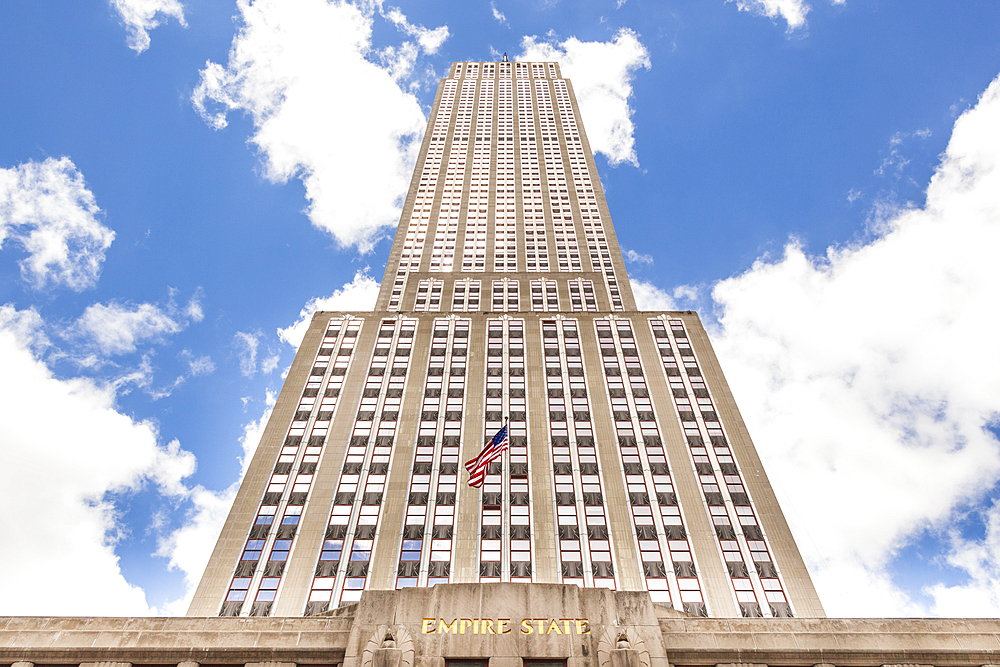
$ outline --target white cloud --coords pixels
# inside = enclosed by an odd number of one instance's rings
[[[160,447],[156,428],[149,422],[139,422],[115,410],[113,391],[82,378],[59,380],[32,353],[29,323],[38,315],[0,306],[0,398],[5,409],[0,413],[0,442],[4,442],[0,481],[5,497],[5,511],[0,514],[0,533],[17,537],[17,548],[0,549],[0,615],[146,615],[156,612],[148,607],[143,591],[124,579],[115,552],[115,542],[122,529],[110,494],[134,491],[153,483],[159,493],[174,498],[186,492],[181,481],[194,470],[194,456],[182,450],[176,441]],[[66,583],[69,572],[86,572],[86,577],[75,577],[70,587]]]
[[[187,362],[189,369],[188,377],[196,377],[210,374],[215,371],[215,364],[207,354],[196,358],[189,350],[183,350],[178,357]]]
[[[826,257],[809,257],[795,241],[789,244],[780,260],[760,260],[745,274],[720,282],[712,293],[719,307],[720,328],[712,337],[745,419],[777,489],[828,612],[831,616],[954,613],[959,615],[1000,613],[1000,520],[995,507],[989,510],[986,540],[955,539],[948,563],[965,569],[973,580],[967,585],[936,585],[924,591],[934,601],[929,609],[911,599],[892,582],[891,559],[906,542],[924,530],[947,531],[964,507],[976,504],[1000,479],[1000,443],[985,427],[996,422],[1000,407],[1000,357],[996,352],[996,299],[1000,278],[994,250],[1000,246],[1000,78],[985,91],[976,107],[962,115],[928,189],[924,208],[898,208],[882,221],[878,238],[864,245],[828,249]]]
[[[624,250],[624,259],[628,262],[634,263],[638,262],[652,265],[654,261],[652,256],[648,254],[643,254],[631,249]]]
[[[729,2],[735,1],[739,11],[747,11],[774,19],[780,16],[786,21],[789,32],[805,26],[807,13],[811,10],[810,6],[802,0],[725,0]],[[834,0],[833,4],[843,4],[844,0]]]
[[[73,333],[78,337],[89,339],[103,355],[114,355],[134,352],[138,344],[148,340],[162,340],[165,335],[179,332],[183,327],[181,323],[156,305],[147,303],[127,306],[112,302],[107,305],[98,303],[88,306],[73,328]]]
[[[178,0],[110,0],[110,5],[120,16],[126,28],[128,46],[137,53],[141,53],[149,48],[150,42],[148,31],[154,29],[170,18],[176,18],[181,25],[186,27],[183,4]]]
[[[491,0],[490,5],[491,10],[493,18],[502,24],[506,23],[507,19],[504,13],[498,10],[495,3],[495,0]]]
[[[241,374],[247,378],[251,378],[255,375],[257,367],[257,352],[259,344],[259,334],[253,333],[237,332],[234,337],[234,346],[237,352]]]
[[[42,162],[29,161],[11,169],[0,169],[0,246],[8,238],[17,241],[28,255],[20,263],[22,277],[38,290],[50,284],[81,291],[96,284],[107,249],[114,239],[114,233],[97,219],[100,213],[93,194],[86,186],[82,175],[69,158],[49,158]]]
[[[640,280],[631,280],[630,282],[637,309],[645,311],[666,311],[677,310],[677,305],[669,293],[648,282]]]
[[[308,328],[313,314],[318,311],[369,311],[373,309],[378,295],[379,285],[367,272],[367,268],[363,271],[358,271],[350,283],[347,283],[327,297],[319,297],[311,299],[301,311],[299,319],[293,324],[277,331],[280,339],[297,348],[301,342]]]
[[[638,310],[657,311],[682,310],[692,307],[687,304],[682,308],[680,301],[696,302],[700,296],[698,287],[687,285],[676,286],[670,293],[646,281],[640,280],[631,280],[630,283]]]
[[[258,355],[262,352],[260,348],[263,332],[257,331],[251,333],[237,332],[234,337],[234,346],[239,362],[241,374],[248,378],[253,378],[258,369]],[[265,356],[259,360],[259,369],[263,375],[275,371],[280,360],[280,355]]]
[[[7,331],[27,349],[36,354],[43,352],[51,344],[44,331],[45,323],[35,308],[19,311],[8,304],[0,307],[0,331]]]
[[[312,0],[239,0],[241,27],[232,44],[227,65],[208,62],[192,98],[195,107],[214,128],[225,128],[227,111],[240,110],[251,116],[255,129],[250,141],[259,149],[266,177],[279,184],[298,177],[305,186],[311,223],[333,235],[339,243],[366,252],[397,222],[426,121],[416,97],[404,91],[394,77],[409,75],[416,55],[405,47],[373,54],[371,40],[375,5]],[[425,50],[436,49],[447,28],[423,33],[412,26]],[[383,67],[372,63],[367,56],[385,59]]]
[[[624,163],[639,165],[635,150],[634,127],[632,120],[633,110],[628,103],[632,92],[632,80],[637,69],[651,67],[648,52],[634,31],[622,28],[608,42],[582,42],[573,36],[561,43],[541,41],[536,36],[525,36],[522,41],[522,53],[516,60],[529,61],[559,61],[563,75],[571,80],[580,108],[592,152],[604,154],[612,165]]]
[[[383,15],[406,34],[416,38],[417,42],[424,51],[429,54],[435,54],[449,36],[449,30],[447,26],[441,26],[432,30],[420,25],[414,25],[409,22],[404,14],[397,8],[392,8]]]
[[[261,360],[261,372],[264,374],[268,374],[274,371],[277,367],[280,360],[280,355],[274,355]]]
[[[182,310],[175,306],[172,291],[170,301],[164,306],[149,303],[123,304],[113,301],[108,304],[95,303],[87,307],[82,315],[66,332],[69,338],[81,341],[104,356],[118,355],[136,351],[137,346],[145,342],[161,342],[166,335],[178,333],[187,327],[191,321],[198,321],[204,317],[196,295]]]

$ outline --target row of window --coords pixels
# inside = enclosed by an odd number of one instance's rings
[[[480,87],[477,117],[476,137],[474,141],[471,183],[486,188],[481,191],[477,187],[469,192],[462,267],[462,271],[485,272],[486,239],[488,206],[492,155],[494,151],[495,134],[491,131],[494,108],[494,81],[485,79]]]
[[[485,304],[481,300],[481,280],[459,279],[453,285],[451,308],[452,312],[479,311],[483,305],[495,312],[516,312],[521,310],[519,281],[511,279],[496,280],[492,282],[492,300]],[[561,303],[557,281],[553,280],[529,281],[531,311],[564,311],[565,302]],[[443,299],[444,280],[425,279],[418,282],[413,311],[440,312]],[[598,308],[592,281],[579,279],[567,280],[568,306],[575,312],[587,311],[596,312]],[[393,289],[393,299],[398,292],[402,293],[405,285],[405,276],[399,276]]]
[[[553,78],[557,78],[557,69],[555,63],[540,62],[532,63],[516,63],[508,62],[490,63],[464,62],[455,64],[452,78],[492,78],[496,76],[503,78]]]

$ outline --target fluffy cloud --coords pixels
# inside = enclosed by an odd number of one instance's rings
[[[0,550],[0,614],[115,615],[147,615],[151,613],[141,589],[126,582],[113,549],[121,528],[111,494],[135,491],[153,484],[159,493],[175,499],[186,493],[182,480],[194,471],[194,458],[175,441],[161,447],[154,425],[137,421],[115,410],[113,392],[86,379],[58,380],[30,349],[37,341],[37,314],[4,306],[0,308],[0,364],[8,381],[0,382],[0,399],[5,407],[0,416],[0,439],[4,444],[4,465],[0,467],[0,486],[5,492],[5,511],[0,514],[0,533],[16,537],[17,547]],[[70,572],[87,572],[87,576],[73,578],[72,586],[66,583]]]
[[[409,22],[404,14],[397,8],[392,8],[383,15],[406,34],[415,38],[422,49],[429,54],[435,54],[450,35],[447,26],[443,26],[433,29],[428,29],[421,25],[414,25]]]
[[[106,305],[98,303],[88,306],[81,317],[70,327],[67,333],[70,338],[81,340],[104,356],[118,355],[136,351],[138,345],[147,341],[161,341],[167,334],[175,334],[187,327],[191,321],[200,321],[204,316],[196,294],[183,310],[175,306],[172,293],[170,302],[165,306],[147,303],[125,305],[117,302],[112,302]]]
[[[182,26],[186,26],[183,6],[179,0],[110,0],[110,5],[119,14],[127,32],[127,45],[139,54],[150,47],[150,39],[148,31],[157,27],[171,17],[177,19]]]
[[[727,2],[735,1],[739,10],[759,14],[774,19],[780,16],[786,21],[789,31],[804,27],[806,23],[806,15],[811,9],[809,5],[802,0],[727,0]],[[844,0],[834,0],[834,4],[842,4]]]
[[[227,111],[243,111],[252,118],[255,130],[250,140],[259,150],[266,177],[279,184],[298,177],[305,185],[309,218],[315,226],[332,234],[340,244],[368,252],[387,228],[396,226],[426,121],[416,98],[402,89],[397,79],[410,73],[417,50],[405,46],[375,54],[372,49],[371,36],[377,3],[329,2],[322,0],[238,0],[241,24],[225,66],[208,62],[192,98],[195,107],[212,127],[225,128]],[[447,33],[447,28],[432,30],[409,24],[397,9],[386,15],[428,51],[436,50]],[[367,59],[369,55],[386,61],[381,67]]]
[[[929,608],[903,594],[891,580],[892,557],[912,538],[927,529],[946,535],[965,509],[976,506],[1000,478],[1000,443],[987,427],[997,423],[1000,402],[1000,356],[996,355],[994,303],[1000,279],[994,248],[1000,247],[1000,78],[958,122],[921,208],[898,209],[882,220],[878,237],[867,243],[828,250],[825,257],[810,257],[793,241],[780,258],[759,260],[747,273],[718,283],[712,294],[718,305],[719,327],[712,337],[747,423],[778,490],[828,612],[832,615],[1000,614],[1000,519],[996,506],[988,509],[986,539],[964,539],[953,534],[948,563],[969,573],[970,583],[953,586],[941,584],[923,591],[932,601]]]
[[[584,42],[572,37],[561,43],[541,41],[532,35],[522,39],[522,53],[516,60],[560,61],[562,75],[571,79],[592,151],[604,154],[612,165],[624,163],[639,165],[635,149],[634,128],[629,98],[632,93],[632,80],[637,69],[651,67],[648,52],[634,31],[622,28],[608,42]]]
[[[318,311],[369,311],[373,309],[378,295],[379,285],[367,272],[367,268],[363,271],[358,271],[350,282],[337,289],[329,297],[318,297],[310,300],[301,311],[299,319],[293,324],[277,331],[280,339],[297,348],[301,342],[308,328],[313,314]]]
[[[86,186],[82,175],[68,157],[58,159],[50,158],[42,162],[29,161],[11,169],[0,169],[0,246],[7,239],[17,241],[28,255],[20,263],[22,277],[39,290],[49,284],[66,287],[78,291],[91,287],[97,282],[106,251],[114,239],[114,233],[97,219],[100,213],[93,194]]]

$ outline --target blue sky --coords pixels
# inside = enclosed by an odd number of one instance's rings
[[[907,3],[900,0],[801,0],[401,2],[94,0],[71,3],[7,2],[0,11],[0,309],[0,459],[0,484],[13,504],[0,520],[4,535],[19,535],[20,547],[0,553],[0,614],[181,614],[208,554],[307,316],[317,307],[370,308],[437,82],[454,60],[557,57],[574,82],[629,272],[645,307],[700,309],[830,615],[997,615],[1000,611],[1000,444],[996,439],[1000,362],[995,346],[1000,196],[1000,5],[991,2]],[[83,580],[63,571],[67,562],[91,574]]]

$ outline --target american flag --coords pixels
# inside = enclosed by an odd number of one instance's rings
[[[469,486],[479,488],[483,485],[486,473],[491,462],[501,457],[503,451],[507,450],[509,446],[509,427],[505,424],[496,434],[476,458],[469,461],[465,465],[470,475]]]

